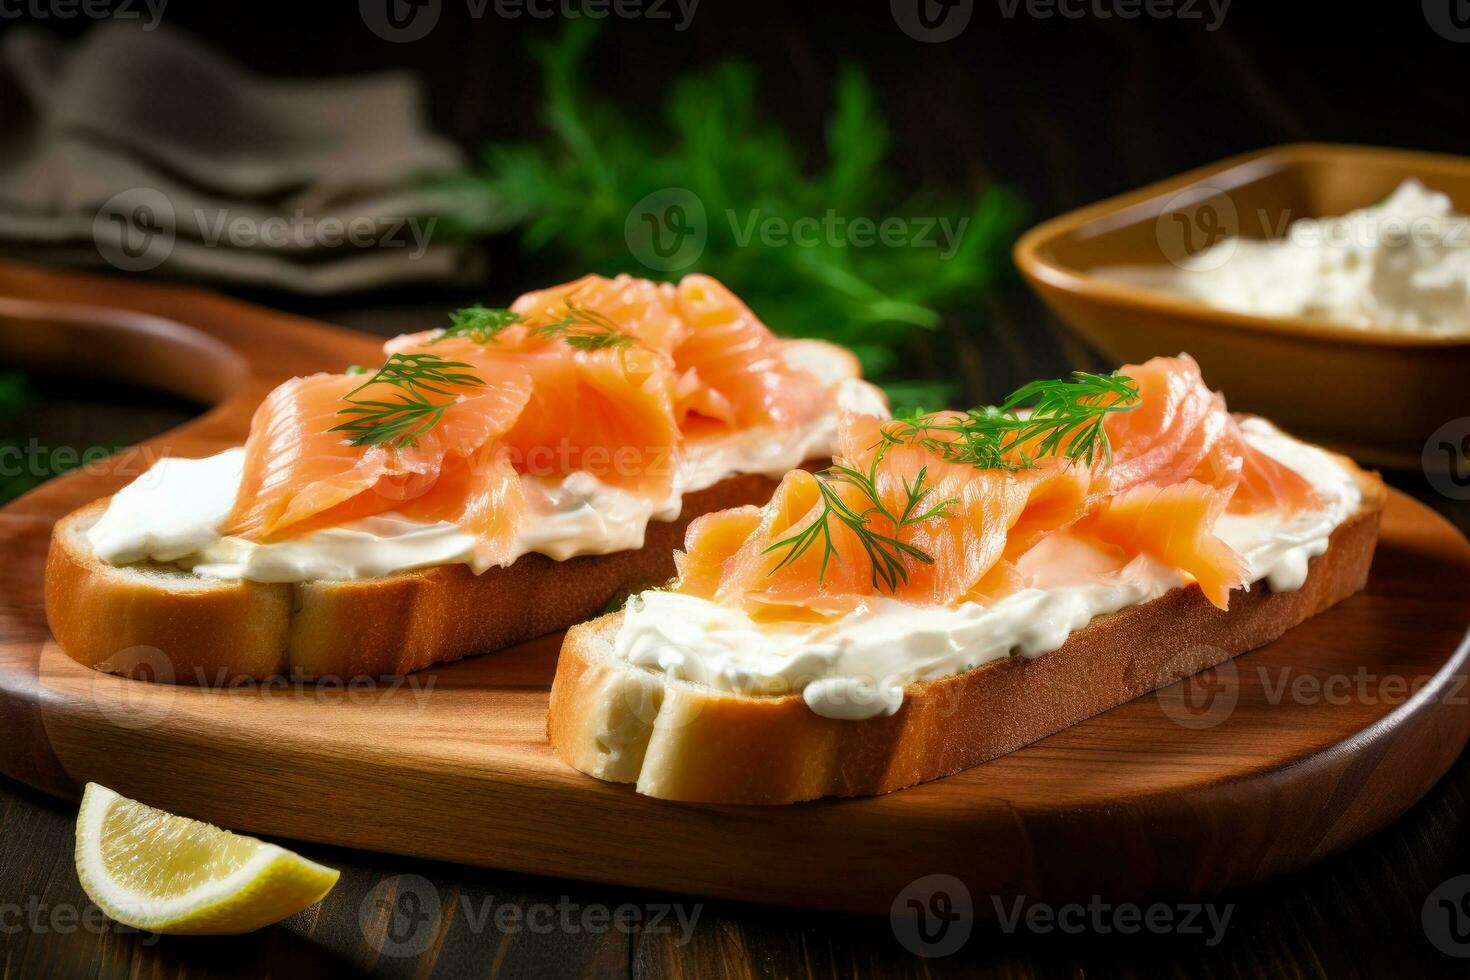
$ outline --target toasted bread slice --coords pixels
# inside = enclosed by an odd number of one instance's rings
[[[823,797],[881,794],[959,771],[1006,754],[1120,704],[1270,642],[1290,628],[1360,590],[1366,582],[1386,493],[1377,475],[1353,469],[1364,495],[1360,508],[1332,533],[1326,553],[1312,560],[1306,584],[1295,592],[1271,593],[1263,583],[1233,594],[1228,612],[1214,607],[1195,585],[1175,589],[1154,600],[1097,619],[1071,635],[1061,648],[1034,659],[1007,657],[951,677],[908,685],[897,713],[858,721],[826,718],[810,710],[799,693],[770,696],[739,696],[637,667],[614,656],[613,642],[623,615],[615,612],[568,632],[551,692],[547,733],[559,756],[578,770],[605,780],[634,783],[639,793],[672,800],[740,804],[781,804]]]
[[[399,674],[501,648],[569,626],[602,612],[621,590],[654,586],[674,575],[673,555],[690,520],[709,511],[768,501],[777,481],[758,475],[739,475],[685,496],[679,521],[648,523],[643,549],[557,561],[534,553],[476,576],[464,565],[439,566],[376,579],[272,584],[204,578],[167,564],[110,565],[94,557],[85,533],[103,514],[108,500],[100,500],[63,518],[54,529],[46,570],[46,610],[52,633],[68,655],[87,666],[124,672],[139,661],[140,646],[162,681],[215,684],[279,675],[344,678]]]

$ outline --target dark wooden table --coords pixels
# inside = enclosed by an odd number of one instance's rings
[[[1467,962],[1444,955],[1428,939],[1420,917],[1429,895],[1441,883],[1470,869],[1470,761],[1467,754],[1426,799],[1383,833],[1319,865],[1251,889],[1210,900],[1215,918],[1230,917],[1218,936],[1202,914],[1203,930],[1121,935],[1087,909],[1081,930],[1027,930],[978,924],[957,952],[921,959],[904,947],[887,919],[859,919],[544,879],[304,844],[289,845],[343,871],[343,879],[321,905],[255,935],[226,938],[157,937],[134,934],[98,920],[79,884],[73,866],[74,807],[9,781],[0,782],[0,973],[7,977],[215,977],[380,975],[394,977],[692,975],[817,976],[923,975],[1070,976],[1094,974],[1208,976],[1464,975]],[[955,333],[960,379],[977,398],[993,398],[1018,380],[1098,363],[1046,317],[1016,283],[995,302],[985,330],[974,339]],[[126,389],[81,391],[42,377],[40,408],[18,423],[48,444],[78,446],[135,440],[188,417],[192,408]],[[361,306],[312,309],[321,317],[387,335],[433,323],[462,296],[438,295]],[[1470,505],[1434,495],[1420,474],[1391,474],[1391,479],[1470,529]],[[360,924],[386,901],[393,916],[388,932]],[[834,868],[836,881],[863,870]]]

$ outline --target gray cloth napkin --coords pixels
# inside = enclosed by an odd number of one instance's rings
[[[428,130],[417,80],[405,73],[306,81],[266,78],[247,72],[178,31],[107,22],[69,47],[34,29],[8,30],[0,46],[0,67],[16,86],[0,127],[0,250],[14,257],[47,258],[317,294],[335,293],[413,281],[461,279],[478,273],[476,254],[441,233],[432,215],[453,207],[453,201],[425,186],[425,176],[457,167],[463,158],[455,146]]]

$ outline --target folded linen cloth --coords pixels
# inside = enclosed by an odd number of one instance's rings
[[[463,243],[435,235],[437,214],[454,204],[424,183],[425,176],[454,169],[463,161],[459,150],[427,127],[417,79],[399,72],[330,80],[281,80],[250,74],[175,29],[141,30],[130,24],[106,22],[69,47],[36,30],[12,29],[0,44],[0,67],[14,83],[4,118],[16,121],[0,131],[0,250],[13,256],[114,265],[118,268],[324,294],[411,281],[463,279],[478,272],[476,258]]]

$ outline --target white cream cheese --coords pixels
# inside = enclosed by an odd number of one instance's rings
[[[164,459],[113,497],[102,517],[87,533],[98,558],[117,565],[148,559],[175,563],[203,576],[264,582],[289,582],[371,578],[434,565],[464,563],[479,573],[490,567],[475,558],[475,536],[452,522],[424,523],[390,512],[265,545],[219,533],[234,505],[243,471],[244,449],[236,448],[202,460]],[[683,496],[742,472],[779,476],[808,459],[829,456],[835,450],[839,412],[849,410],[887,413],[880,394],[868,383],[848,378],[836,385],[836,408],[796,431],[752,430],[690,442],[678,453],[672,491],[659,501],[602,482],[588,472],[575,472],[558,481],[522,476],[528,512],[519,529],[512,558],[535,551],[558,560],[642,548],[648,522],[677,520]]]
[[[659,591],[645,592],[631,600],[614,643],[615,655],[638,666],[733,693],[777,695],[799,691],[811,710],[826,717],[859,720],[898,711],[906,684],[951,676],[1007,655],[1034,657],[1060,648],[1071,633],[1098,617],[1157,597],[1186,582],[1179,572],[1143,555],[1119,569],[1092,570],[1086,543],[1064,532],[1050,536],[1019,564],[1026,577],[1028,560],[1050,568],[1045,587],[1028,587],[988,605],[967,602],[954,607],[920,607],[882,596],[832,624],[777,626],[754,623],[744,612],[698,598]],[[1357,508],[1361,496],[1353,477],[1324,452],[1288,437],[1260,419],[1242,423],[1249,442],[1311,480],[1323,499],[1321,508],[1284,518],[1270,514],[1224,517],[1216,533],[1245,559],[1251,582],[1265,581],[1274,591],[1293,591],[1304,583],[1308,559],[1324,553],[1330,533]]]
[[[1282,237],[1265,241],[1232,237],[1188,258],[1187,268],[1123,266],[1103,267],[1093,271],[1101,277],[1180,295],[1212,306],[1254,315],[1309,318],[1365,328],[1376,327],[1432,335],[1470,335],[1470,216],[1456,213],[1448,197],[1410,179],[1381,203],[1342,216],[1322,219],[1303,218],[1291,223]]]
[[[1309,560],[1326,552],[1331,532],[1359,508],[1362,493],[1355,479],[1325,451],[1287,436],[1263,418],[1245,419],[1240,425],[1251,445],[1293,469],[1312,483],[1322,502],[1317,509],[1300,512],[1285,519],[1269,514],[1246,515],[1224,514],[1216,523],[1216,534],[1246,560],[1251,582],[1264,581],[1273,592],[1288,592],[1300,589],[1306,580]]]

